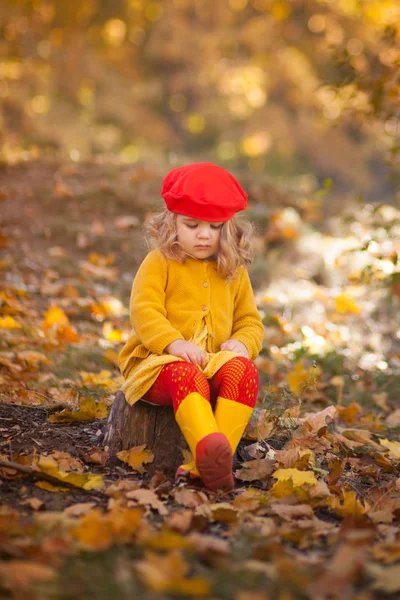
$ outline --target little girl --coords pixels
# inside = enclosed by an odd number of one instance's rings
[[[140,399],[159,406],[172,405],[176,420],[192,452],[194,462],[179,467],[177,474],[188,470],[192,476],[200,476],[206,487],[228,491],[233,489],[232,458],[256,403],[258,388],[258,373],[254,361],[261,348],[264,330],[257,308],[246,267],[249,263],[249,225],[236,222],[235,213],[246,208],[247,195],[233,176],[226,170],[211,163],[197,163],[173,169],[164,180],[162,192],[167,208],[149,223],[148,232],[158,246],[143,261],[133,282],[130,303],[131,322],[134,329],[119,356],[119,364],[125,379],[122,389],[129,404],[133,404]]]

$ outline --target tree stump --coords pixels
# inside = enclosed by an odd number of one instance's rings
[[[123,391],[117,391],[105,428],[103,441],[104,445],[109,447],[111,457],[115,456],[117,452],[145,444],[154,453],[154,462],[145,465],[146,473],[151,476],[157,471],[161,471],[167,476],[174,476],[176,470],[183,462],[182,449],[187,449],[186,442],[175,419],[172,407],[159,407],[140,401],[133,405],[127,404]]]

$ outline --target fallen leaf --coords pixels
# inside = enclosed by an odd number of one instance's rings
[[[113,377],[111,371],[106,370],[102,370],[98,373],[92,373],[84,371],[80,371],[80,375],[85,386],[98,386],[111,392],[116,392],[121,386],[123,382],[123,377]]]
[[[145,545],[154,549],[163,550],[188,549],[192,547],[191,542],[185,536],[173,531],[167,530],[163,530],[156,533],[151,534],[142,541]]]
[[[144,489],[137,489],[126,493],[126,498],[133,500],[139,505],[144,506],[148,506],[153,509],[157,511],[161,515],[165,515],[169,513],[165,505],[152,490]]]
[[[349,406],[346,407],[342,406],[338,406],[337,409],[339,418],[347,424],[350,425],[357,423],[359,421],[359,417],[362,415],[363,411],[362,407],[356,402],[352,402]]]
[[[257,459],[255,460],[249,461],[242,463],[242,469],[238,470],[234,473],[235,477],[243,481],[253,481],[262,480],[270,476],[273,470],[275,465],[275,461],[270,459]]]
[[[301,486],[305,484],[317,484],[317,479],[312,471],[301,471],[297,469],[293,469],[279,469],[274,472],[271,476],[279,481],[283,481],[290,480],[295,487]]]
[[[308,387],[312,387],[315,383],[317,378],[320,373],[319,367],[313,368],[309,368],[304,365],[303,361],[299,361],[296,365],[294,371],[290,372],[287,377],[288,385],[292,392],[296,393],[300,393],[304,388]]]
[[[96,550],[104,549],[115,543],[126,543],[132,540],[142,519],[143,512],[140,508],[134,509],[129,508],[123,509],[117,507],[107,513],[103,513],[100,509],[96,509],[81,517],[79,524],[70,530],[70,534],[84,546]]]
[[[385,421],[385,425],[389,428],[400,428],[400,409],[398,409],[386,417]]]
[[[85,503],[79,503],[71,505],[64,509],[64,513],[69,516],[71,516],[78,517],[86,514],[92,510],[95,506],[95,502],[89,502]]]
[[[29,589],[33,585],[48,581],[56,576],[56,571],[51,567],[35,561],[21,560],[10,560],[0,565],[0,580],[2,587],[8,590],[18,592],[22,592]],[[21,597],[18,593],[18,597]]]
[[[134,567],[145,584],[151,589],[155,591],[164,591],[179,594],[183,596],[207,596],[210,592],[210,584],[207,580],[197,577],[188,577],[190,567],[178,550],[175,550],[165,555],[161,555],[150,552],[146,553],[143,560],[136,562]]]
[[[214,553],[222,555],[230,555],[230,546],[228,541],[216,536],[198,533],[199,532],[191,532],[187,537],[191,544],[192,548],[196,553],[209,558],[210,553]]]
[[[211,512],[213,520],[225,523],[233,523],[237,521],[237,517],[238,513],[237,509],[227,502],[218,503],[210,504],[209,508]]]
[[[33,509],[34,510],[38,510],[45,505],[43,501],[38,499],[38,498],[33,497],[27,499],[22,502],[21,503],[21,504],[26,505]]]
[[[395,460],[396,461],[400,460],[400,442],[396,442],[396,441],[393,442],[387,439],[380,439],[380,444],[385,447],[389,449],[389,456],[390,458]]]
[[[336,497],[332,497],[328,500],[328,504],[339,516],[343,517],[347,517],[349,516],[357,520],[361,520],[366,512],[366,508],[357,498],[356,492],[350,491],[352,492],[346,491],[343,495],[343,503]]]
[[[358,314],[360,311],[360,309],[353,298],[349,293],[345,292],[336,297],[335,300],[336,311],[341,314]]]
[[[164,519],[164,523],[167,528],[174,531],[184,534],[188,532],[191,526],[193,518],[193,511],[190,509],[180,509],[170,515]]]
[[[17,353],[17,357],[19,361],[23,364],[30,365],[28,366],[36,367],[42,363],[46,364],[51,362],[48,357],[43,354],[39,352],[26,350],[21,352]]]
[[[22,325],[16,321],[13,317],[10,316],[0,317],[0,328],[7,329],[21,329]]]
[[[380,565],[371,563],[367,566],[368,574],[374,578],[372,585],[372,589],[380,590],[388,594],[393,594],[396,592],[400,592],[400,564],[387,567],[383,567]]]
[[[84,397],[80,401],[80,410],[76,411],[64,410],[52,414],[48,419],[49,422],[68,422],[85,421],[105,418],[108,414],[108,406],[106,402],[102,401],[96,402],[94,398]]]
[[[178,488],[173,491],[174,498],[177,503],[188,508],[196,508],[201,505],[208,502],[208,497],[204,492],[191,490],[184,487],[182,488]]]
[[[291,505],[278,503],[271,504],[271,510],[276,514],[280,516],[286,520],[290,521],[297,518],[306,517],[311,519],[314,518],[314,513],[312,508],[310,505],[306,504]]]
[[[123,462],[127,463],[131,468],[142,474],[146,470],[143,468],[143,464],[151,463],[154,459],[154,454],[150,450],[146,450],[146,443],[145,445],[133,447],[127,450],[124,450],[117,453],[117,457]]]

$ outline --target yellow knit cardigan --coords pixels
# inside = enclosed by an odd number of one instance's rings
[[[206,345],[208,352],[218,352],[222,343],[232,338],[243,342],[248,350],[250,359],[254,360],[261,349],[264,331],[261,318],[258,312],[247,270],[243,266],[238,269],[234,280],[225,280],[218,274],[215,261],[204,261],[187,258],[183,264],[165,257],[160,250],[153,250],[146,257],[139,268],[133,282],[130,300],[130,314],[133,330],[119,355],[119,367],[125,377],[136,366],[151,353],[161,354],[170,343],[178,339],[189,340],[204,318],[207,326],[208,336]]]

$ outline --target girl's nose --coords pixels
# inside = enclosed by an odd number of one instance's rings
[[[204,239],[208,239],[210,236],[210,232],[208,228],[201,228],[203,229],[199,229],[198,233],[198,237]]]

